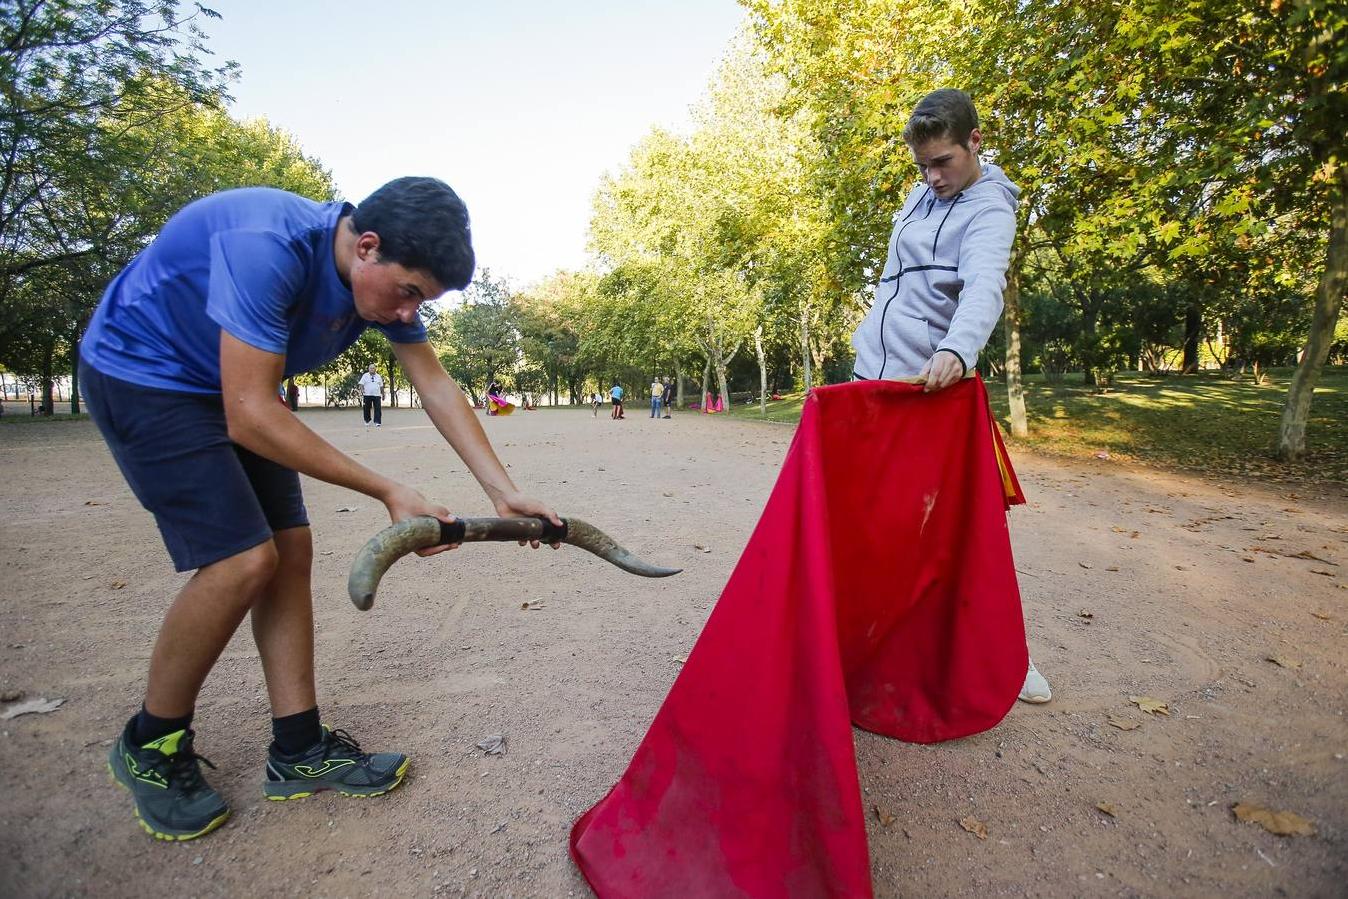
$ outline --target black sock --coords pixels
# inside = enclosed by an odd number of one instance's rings
[[[273,734],[275,743],[280,752],[286,755],[295,755],[317,744],[322,738],[319,711],[316,706],[309,710],[291,715],[272,719]]]
[[[178,731],[189,729],[194,715],[190,711],[186,716],[171,718],[162,718],[149,713],[143,705],[141,710],[132,720],[132,740],[138,747]]]

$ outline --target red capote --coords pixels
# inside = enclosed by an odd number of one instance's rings
[[[976,733],[996,725],[1015,701],[1028,665],[1021,610],[1006,521],[1007,501],[1023,502],[978,378],[929,395],[913,384],[861,382],[814,389],[767,506],[714,611],[625,774],[606,797],[577,821],[571,834],[571,855],[599,897],[864,897],[872,895],[867,845],[850,724],[914,742],[937,742]]]

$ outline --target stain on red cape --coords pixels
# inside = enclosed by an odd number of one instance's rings
[[[620,782],[572,827],[571,855],[599,897],[870,897],[870,867],[851,725],[903,740],[928,743],[963,737],[996,726],[1016,700],[1027,666],[1022,614],[1006,520],[1007,502],[1024,502],[988,407],[984,385],[976,377],[931,395],[901,382],[859,382],[814,389],[763,515],[691,654]]]

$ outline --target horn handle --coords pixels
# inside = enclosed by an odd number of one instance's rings
[[[545,542],[564,542],[586,550],[630,573],[646,577],[668,577],[682,570],[650,565],[632,554],[599,529],[579,519],[564,519],[561,528],[543,518],[461,518],[446,524],[431,516],[417,516],[392,525],[372,537],[355,556],[348,580],[348,591],[353,604],[360,610],[371,609],[381,578],[401,556],[421,549],[463,542],[534,540]]]

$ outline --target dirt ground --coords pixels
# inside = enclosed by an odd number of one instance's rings
[[[636,407],[623,423],[582,411],[547,411],[486,420],[487,430],[521,486],[606,529],[649,561],[685,567],[684,575],[656,582],[630,577],[575,549],[531,552],[511,545],[478,546],[394,567],[371,612],[355,611],[344,591],[351,554],[388,520],[379,503],[317,482],[305,484],[314,531],[320,698],[326,722],[348,729],[369,748],[397,748],[414,756],[412,775],[394,794],[364,802],[326,794],[298,803],[267,803],[260,790],[269,716],[257,653],[246,634],[235,638],[208,682],[197,713],[198,749],[220,768],[207,774],[233,805],[233,818],[216,834],[180,845],[153,842],[134,823],[128,798],[110,782],[103,762],[110,742],[140,699],[148,656],[164,607],[184,577],[173,573],[149,516],[137,505],[88,421],[0,427],[0,690],[66,700],[58,711],[0,721],[0,896],[588,896],[565,851],[569,825],[619,777],[717,598],[765,502],[792,434],[789,427],[685,415],[654,422]],[[855,732],[877,896],[1345,896],[1348,864],[1348,499],[1207,482],[1100,461],[1083,466],[1012,452],[1031,503],[1011,515],[1033,655],[1056,691],[1048,706],[1018,705],[994,731],[926,748]],[[303,411],[304,420],[341,448],[465,514],[488,514],[483,496],[420,412],[391,410],[376,432],[350,411]],[[1316,836],[1279,837],[1232,815],[1237,801],[1297,812],[1314,823]],[[473,744],[492,733],[509,739],[505,756],[484,757]],[[1128,698],[1147,695],[1168,703],[1169,716],[1143,714]],[[987,824],[986,841],[959,828],[968,815]]]

